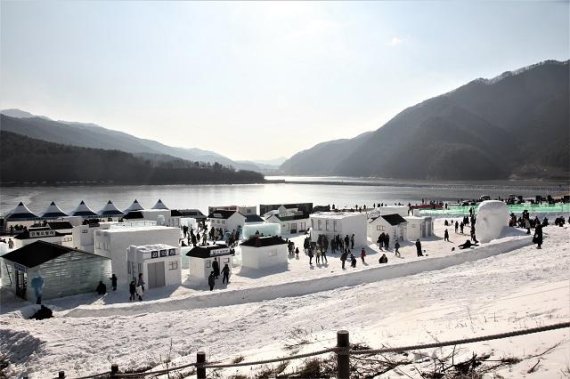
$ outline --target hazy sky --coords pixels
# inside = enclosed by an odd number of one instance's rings
[[[325,140],[351,137],[377,128],[406,107],[448,91],[477,77],[489,77],[547,59],[569,59],[569,2],[517,2],[513,1],[489,2],[408,1],[380,2],[215,2],[63,2],[13,2],[1,0],[0,108],[17,108],[61,120],[89,122],[172,145],[213,150],[234,159],[267,159],[291,155]]]

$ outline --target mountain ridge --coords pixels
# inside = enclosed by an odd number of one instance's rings
[[[568,178],[570,160],[568,86],[569,61],[546,61],[511,72],[504,73],[486,82],[476,79],[449,92],[423,101],[405,109],[379,128],[354,138],[322,142],[293,156],[280,167],[281,173],[292,175],[320,175],[369,176],[408,179],[467,180],[502,179],[531,176]]]

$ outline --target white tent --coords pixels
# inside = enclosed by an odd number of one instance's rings
[[[124,213],[127,214],[130,212],[144,210],[144,209],[140,203],[135,199],[131,205],[126,209],[125,209]]]
[[[161,199],[159,199],[155,205],[154,205],[152,209],[158,209],[169,210],[169,208],[163,203]]]
[[[51,203],[41,217],[46,218],[51,218],[66,217],[67,215],[52,201]]]
[[[84,201],[81,201],[79,205],[77,207],[72,213],[73,216],[79,216],[86,217],[97,216],[97,214],[91,209],[86,205]]]
[[[6,220],[28,220],[36,218],[38,218],[38,216],[33,213],[21,202],[20,202],[16,208],[15,208],[7,215]]]
[[[123,214],[112,202],[110,199],[105,206],[104,208],[99,211],[99,215],[105,217],[122,216]]]

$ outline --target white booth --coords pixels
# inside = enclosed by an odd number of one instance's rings
[[[404,218],[407,222],[406,234],[404,238],[411,241],[432,236],[434,233],[434,227],[432,217],[409,216]]]
[[[189,259],[189,280],[198,280],[202,281],[207,279],[210,274],[213,270],[212,265],[214,261],[217,261],[219,266],[220,272],[227,263],[231,271],[232,266],[231,261],[234,254],[234,249],[230,249],[226,244],[216,244],[215,245],[197,246],[191,249],[186,255]]]
[[[145,245],[139,246],[131,245],[128,249],[128,274],[130,278],[136,279],[141,272],[145,281],[149,289],[173,285],[179,285],[181,282],[181,270],[179,247],[163,244],[154,244],[152,245]]]
[[[243,268],[257,269],[272,268],[277,268],[281,267],[286,271],[288,264],[288,250],[287,241],[278,236],[268,236],[264,237],[258,236],[252,236],[247,240],[240,244],[242,263]]]
[[[354,212],[340,212],[320,212],[310,215],[311,223],[311,241],[316,243],[320,234],[326,235],[329,241],[338,234],[343,239],[347,234],[350,238],[354,233],[354,247],[357,248],[367,246],[367,218],[366,213]]]

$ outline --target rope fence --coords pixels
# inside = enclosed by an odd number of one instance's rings
[[[337,379],[349,379],[350,373],[350,355],[374,355],[388,353],[394,353],[417,350],[446,347],[520,336],[567,328],[570,328],[570,321],[556,324],[515,331],[477,337],[416,345],[397,347],[390,347],[378,349],[350,349],[349,332],[344,330],[337,331],[337,346],[308,353],[264,360],[224,364],[208,363],[204,352],[198,351],[196,362],[180,366],[154,371],[135,373],[120,373],[117,363],[111,366],[111,371],[87,376],[73,378],[73,379],[116,378],[140,378],[161,375],[193,367],[197,370],[197,379],[206,379],[206,369],[219,369],[237,367],[262,365],[311,357],[331,353],[335,353],[337,357]],[[61,371],[56,379],[66,379],[65,373]],[[26,375],[23,379],[27,379]]]

